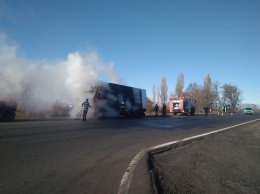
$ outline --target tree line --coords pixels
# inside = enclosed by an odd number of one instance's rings
[[[205,76],[203,84],[200,84],[196,82],[189,83],[186,89],[184,91],[184,74],[180,73],[177,79],[174,92],[168,92],[168,87],[166,78],[162,77],[160,84],[153,84],[152,91],[152,99],[147,98],[147,112],[149,113],[153,112],[153,108],[156,103],[161,107],[163,103],[168,104],[167,108],[169,112],[169,98],[173,98],[184,97],[192,98],[196,100],[196,112],[201,112],[205,106],[222,111],[223,106],[227,106],[229,109],[229,111],[235,112],[238,107],[241,107],[242,97],[242,92],[237,85],[226,83],[222,85],[217,81],[212,81],[210,75],[208,74]]]

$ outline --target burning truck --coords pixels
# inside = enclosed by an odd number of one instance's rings
[[[124,114],[125,117],[134,117],[145,116],[146,106],[146,90],[138,88],[122,85],[111,83],[102,83],[95,87],[93,87],[91,91],[94,92],[93,102],[94,116],[98,118],[105,117],[109,118],[110,117],[118,117],[120,112],[119,107],[123,102],[126,107]]]
[[[0,121],[10,121],[14,120],[15,116],[15,112],[17,108],[17,104],[14,100],[10,98],[5,98],[7,99],[0,99]]]

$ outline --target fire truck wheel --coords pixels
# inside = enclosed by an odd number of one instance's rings
[[[195,113],[195,108],[191,108],[191,113],[189,113],[193,116]]]
[[[11,109],[4,109],[1,114],[0,120],[3,121],[12,121],[15,117],[15,111]]]

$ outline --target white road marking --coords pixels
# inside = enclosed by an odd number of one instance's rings
[[[146,149],[144,149],[138,153],[131,162],[126,171],[121,181],[121,182],[118,194],[123,194],[128,193],[128,191],[131,181],[131,179],[134,173],[136,167],[138,163],[144,154],[149,150]]]
[[[128,192],[133,174],[138,163],[145,154],[149,151],[155,150],[156,149],[161,148],[178,143],[193,139],[200,137],[206,136],[215,133],[220,132],[225,130],[243,125],[260,120],[260,119],[257,119],[243,123],[235,125],[221,129],[206,133],[199,135],[186,138],[179,140],[174,141],[162,144],[141,150],[134,158],[130,163],[121,181],[118,194],[128,194]]]

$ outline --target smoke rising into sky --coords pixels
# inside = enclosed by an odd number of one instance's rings
[[[100,76],[105,77],[107,82],[122,83],[122,79],[118,75],[114,68],[113,63],[105,63],[96,52],[82,53],[78,52],[68,53],[67,58],[55,62],[42,60],[31,60],[17,54],[18,46],[9,42],[5,34],[0,33],[0,92],[0,98],[8,96],[14,97],[19,102],[20,99],[26,95],[30,97],[28,101],[27,107],[37,110],[43,110],[49,104],[53,103],[54,101],[58,101],[73,105],[72,117],[81,110],[81,103],[87,98],[91,98],[87,92],[91,89],[100,78]]]

